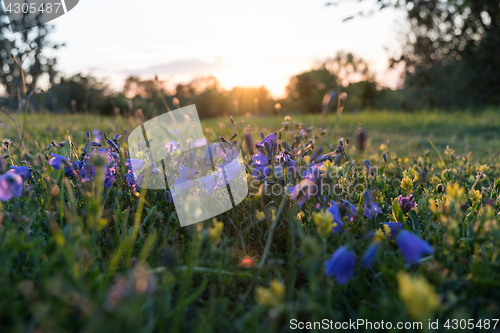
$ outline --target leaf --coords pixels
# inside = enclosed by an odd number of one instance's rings
[[[420,222],[416,213],[414,210],[411,210],[410,213],[410,217],[414,228],[414,232],[418,235],[420,235]]]
[[[401,223],[405,223],[405,219],[403,214],[401,210],[399,205],[398,200],[394,200],[392,208],[393,208],[393,215],[396,221],[400,222]]]
[[[61,155],[67,157],[69,160],[71,157],[71,140],[69,136],[67,141],[65,145],[64,146],[61,150]]]
[[[147,216],[145,218],[143,222],[144,225],[146,225],[148,221],[152,218],[154,213],[155,213],[157,208],[156,205],[151,208],[146,207]]]

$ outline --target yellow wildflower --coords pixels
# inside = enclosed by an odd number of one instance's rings
[[[449,183],[446,187],[446,197],[450,203],[454,203],[456,208],[458,209],[462,201],[464,201],[464,196],[465,192],[464,188],[460,187],[459,184],[455,183],[452,187]]]
[[[315,225],[316,223],[318,234],[321,235],[327,235],[331,232],[332,228],[336,226],[336,222],[335,224],[331,223],[333,222],[333,216],[326,210],[321,210],[321,211],[315,214],[313,218]]]
[[[213,226],[208,229],[208,235],[209,239],[213,244],[218,245],[220,241],[222,233],[224,227],[224,223],[223,222],[219,222],[216,218],[212,218],[212,222]]]
[[[438,184],[441,180],[439,177],[433,176],[431,179],[431,183],[434,184]]]
[[[432,213],[436,214],[441,213],[448,214],[450,211],[450,201],[445,197],[441,199],[429,199],[429,209]]]
[[[373,240],[375,242],[379,242],[383,240],[390,235],[391,231],[390,227],[386,224],[385,225],[384,223],[382,228],[378,228],[374,235]]]
[[[380,227],[375,233],[374,238],[373,236],[373,241],[378,242],[384,239],[385,237],[384,233]]]
[[[276,279],[272,279],[270,283],[270,287],[274,294],[280,298],[283,298],[284,294],[285,294],[286,288],[283,283]]]
[[[265,218],[266,217],[264,212],[257,210],[256,211],[256,216],[258,220],[261,220]]]
[[[255,289],[255,296],[256,302],[260,304],[265,306],[274,307],[281,303],[285,293],[286,289],[284,285],[280,281],[276,279],[272,279],[270,283],[270,287],[268,288],[257,286]]]
[[[413,168],[409,168],[408,170],[403,171],[403,176],[411,178],[413,182],[416,182],[418,179],[418,172],[416,172]]]
[[[405,305],[408,315],[414,320],[419,321],[423,321],[429,318],[437,308],[439,304],[439,299],[437,294],[433,285],[429,284],[427,280],[422,276],[411,277],[406,271],[400,271],[397,275],[398,288],[399,296]]]
[[[433,198],[429,199],[429,209],[432,213],[437,214],[438,212],[436,202]]]
[[[408,194],[413,192],[412,187],[413,189],[413,182],[411,178],[407,176],[406,176],[402,179],[401,184],[401,188]]]
[[[474,206],[476,206],[480,204],[481,203],[482,195],[478,190],[471,189],[471,190],[469,193],[469,197],[471,200]]]
[[[303,160],[306,164],[310,164],[310,161],[311,159],[309,155],[307,157],[306,155],[303,159]]]

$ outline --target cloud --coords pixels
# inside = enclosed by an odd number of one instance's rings
[[[178,60],[164,64],[136,70],[129,70],[121,71],[121,73],[131,75],[170,75],[200,75],[213,74],[216,72],[230,67],[230,65],[225,63],[221,58],[216,58],[211,62],[198,59],[184,60]]]

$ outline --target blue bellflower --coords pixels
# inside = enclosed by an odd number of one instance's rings
[[[403,228],[403,224],[398,222],[385,222],[383,223],[389,227],[391,231],[390,232],[390,236],[393,237],[396,235],[397,231]]]
[[[269,162],[267,156],[259,152],[256,153],[256,154],[251,157],[251,158],[253,162],[252,167],[261,167],[268,166],[269,164]]]
[[[425,241],[416,236],[410,232],[406,230],[401,230],[398,234],[396,238],[396,242],[398,247],[402,254],[406,262],[410,264],[414,264],[418,262],[424,255],[428,255],[434,253],[433,247]]]
[[[355,206],[348,201],[347,200],[343,200],[341,204],[335,201],[332,201],[332,204],[335,205],[341,209],[341,212],[345,213],[345,217],[346,215],[351,223],[355,219],[353,218],[358,216]]]
[[[378,216],[381,212],[381,210],[377,203],[374,201],[372,195],[370,191],[366,190],[363,195],[365,199],[365,216],[370,220]]]
[[[336,225],[332,227],[332,232],[335,233],[342,232],[343,224],[341,220],[341,215],[339,207],[334,203],[328,210],[328,212],[332,215],[333,219],[333,223],[334,221],[336,224]]]
[[[363,255],[361,260],[361,264],[363,268],[370,268],[372,265],[377,255],[380,248],[380,243],[376,242],[377,243],[372,243]]]
[[[259,180],[261,180],[265,178],[269,175],[270,171],[268,167],[252,167],[252,170],[251,175],[255,177]]]
[[[273,133],[271,134],[270,134],[259,142],[260,143],[255,144],[256,147],[262,149],[266,149],[265,144],[266,143],[268,143],[270,150],[269,152],[271,156],[274,156],[277,149],[277,136]]]
[[[338,284],[343,285],[347,282],[354,277],[354,268],[355,264],[356,256],[353,251],[348,250],[344,245],[335,251],[330,259],[325,262],[325,267],[324,274],[327,276],[335,276]]]

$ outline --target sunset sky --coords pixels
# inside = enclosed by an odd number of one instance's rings
[[[339,50],[352,52],[368,61],[382,84],[392,87],[397,86],[399,74],[395,71],[387,73],[387,59],[398,52],[404,28],[404,12],[391,9],[377,12],[373,16],[341,22],[346,17],[375,8],[375,1],[369,0],[362,2],[348,1],[338,6],[325,6],[326,0],[257,0],[251,1],[229,0],[204,1],[200,0],[182,1],[148,0],[82,0],[73,10],[55,21],[55,32],[52,36],[53,40],[66,43],[65,47],[56,52],[60,70],[68,75],[80,72],[88,73],[107,80],[115,90],[121,89],[125,78],[129,75],[139,75],[144,78],[151,78],[156,74],[168,83],[185,82],[197,76],[215,75],[224,87],[266,85],[275,97],[284,96],[284,89],[291,76],[301,71],[311,69],[315,63],[335,54]]]

